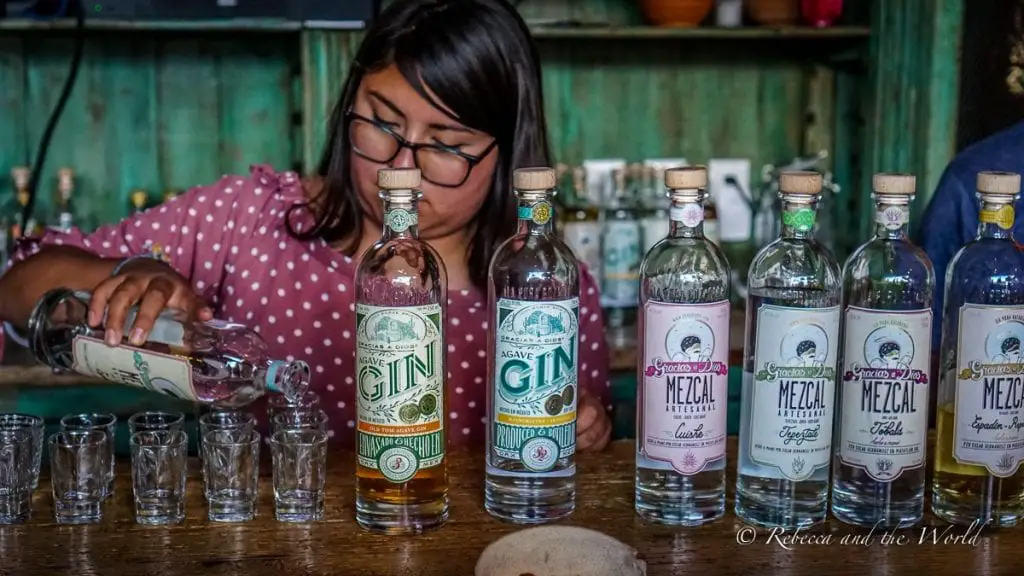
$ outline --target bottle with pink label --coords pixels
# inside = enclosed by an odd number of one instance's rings
[[[730,298],[730,265],[720,248],[704,236],[703,226],[707,176],[704,166],[666,169],[663,178],[671,201],[669,235],[651,248],[641,265],[637,412],[637,448],[635,490],[635,509],[642,518],[663,524],[697,526],[721,517],[725,510],[725,478]]]

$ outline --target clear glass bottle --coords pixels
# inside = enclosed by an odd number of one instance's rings
[[[587,204],[586,195],[586,170],[580,165],[572,170],[572,193],[568,194],[565,201],[566,211],[562,225],[562,237],[565,242],[573,251],[578,260],[586,264],[593,278],[601,278],[601,227],[598,208]]]
[[[728,362],[730,335],[730,273],[728,261],[720,249],[703,235],[704,205],[708,177],[704,166],[667,169],[664,178],[671,202],[669,234],[652,248],[641,264],[637,410],[637,446],[634,508],[641,517],[658,523],[678,525],[699,525],[721,517],[725,510],[725,474],[728,398]]]
[[[666,195],[661,193],[664,177],[664,171],[658,170],[653,166],[644,166],[640,168],[641,177],[638,197],[643,209],[643,216],[640,221],[643,245],[641,254],[648,254],[655,244],[660,242],[668,235],[670,226],[669,209],[671,204]]]
[[[74,174],[72,169],[68,168],[62,168],[58,170],[58,183],[56,199],[57,200],[58,216],[57,223],[53,227],[54,229],[66,232],[71,230],[74,225],[73,216],[71,209],[72,194],[74,189]]]
[[[749,272],[739,444],[738,472],[735,507],[738,518],[750,524],[791,529],[810,526],[826,519],[840,317],[840,270],[833,255],[812,237],[816,206],[821,190],[821,175],[810,172],[786,172],[781,175],[779,189],[783,209],[781,237],[761,249],[752,261]]]
[[[873,177],[876,228],[873,237],[848,257],[843,270],[843,317],[840,362],[842,378],[837,398],[837,433],[832,488],[832,513],[843,522],[868,527],[897,528],[915,525],[923,516],[929,409],[932,336],[932,306],[935,284],[933,267],[925,252],[908,240],[909,213],[915,190],[915,179],[913,175],[878,174]]]
[[[28,329],[29,347],[39,361],[58,370],[68,370],[121,384],[135,386],[193,402],[234,409],[250,403],[267,392],[279,392],[290,398],[297,398],[308,388],[310,376],[309,366],[303,361],[276,361],[267,356],[265,343],[257,333],[240,324],[216,320],[197,322],[188,320],[178,311],[166,310],[158,317],[145,343],[141,346],[130,345],[126,337],[119,346],[111,347],[104,342],[104,328],[92,328],[87,321],[91,293],[64,289],[55,289],[44,294],[31,313]],[[126,316],[124,334],[128,334],[137,312],[133,306]]]
[[[519,199],[519,230],[496,249],[489,270],[489,311],[491,319],[488,344],[487,435],[485,507],[490,514],[507,522],[535,524],[567,517],[575,508],[575,465],[578,370],[579,268],[570,248],[553,234],[552,188],[555,184],[554,171],[547,168],[516,169],[513,182]]]
[[[954,524],[969,525],[975,522],[999,527],[1018,525],[1024,513],[1024,402],[1022,342],[1024,338],[1024,254],[1013,238],[1014,206],[1020,191],[1020,175],[1011,173],[980,172],[976,180],[981,205],[977,238],[962,248],[950,262],[945,281],[945,303],[937,409],[937,435],[932,482],[932,509],[937,517]]]
[[[626,169],[615,169],[613,173],[613,192],[604,213],[604,228],[602,240],[603,277],[601,298],[603,306],[618,308],[636,308],[638,300],[638,275],[641,258],[641,227],[636,215],[634,201],[626,184]]]
[[[448,516],[448,497],[445,420],[447,399],[445,393],[446,361],[445,333],[447,298],[447,274],[438,252],[418,237],[418,206],[421,178],[419,169],[383,169],[377,172],[384,217],[382,237],[364,253],[356,273],[357,468],[356,479],[356,520],[363,528],[391,534],[416,533],[442,525]]]

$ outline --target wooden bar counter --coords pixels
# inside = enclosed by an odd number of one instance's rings
[[[493,520],[482,508],[483,470],[481,454],[456,453],[451,456],[451,517],[444,527],[418,536],[390,537],[364,532],[353,521],[352,454],[336,452],[328,454],[330,472],[324,521],[304,525],[279,523],[273,517],[271,478],[261,477],[258,518],[246,524],[208,523],[195,462],[190,462],[186,522],[174,527],[144,527],[133,522],[129,462],[119,461],[116,490],[101,524],[85,526],[57,526],[53,521],[49,481],[44,476],[36,493],[33,517],[27,525],[0,527],[0,575],[22,576],[87,575],[117,576],[121,575],[184,576],[235,574],[250,576],[317,575],[355,575],[472,576],[477,557],[489,543],[520,528]],[[735,441],[732,437],[730,447],[728,515],[723,519],[698,529],[655,526],[640,520],[633,512],[633,441],[617,441],[603,454],[582,456],[579,463],[577,510],[565,523],[597,529],[636,548],[652,576],[693,574],[707,576],[724,574],[847,575],[901,574],[944,575],[1019,574],[1024,560],[1024,530],[968,529],[946,525],[930,517],[924,523],[937,528],[940,541],[933,544],[929,527],[925,543],[920,543],[922,527],[897,532],[903,541],[883,543],[883,531],[875,530],[868,543],[850,543],[853,534],[866,538],[869,532],[830,521],[824,528],[806,534],[803,541],[786,541],[779,535],[770,540],[769,530],[748,528],[731,513]],[[269,455],[262,450],[261,459],[265,465]],[[830,533],[831,542],[819,542]]]

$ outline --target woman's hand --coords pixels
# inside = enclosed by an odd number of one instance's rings
[[[164,262],[152,259],[138,259],[125,264],[117,275],[104,280],[93,289],[88,318],[90,326],[99,327],[106,311],[105,340],[108,345],[115,346],[120,344],[126,315],[129,308],[137,304],[139,309],[131,330],[129,341],[136,346],[144,343],[157,317],[163,309],[170,308],[180,310],[203,321],[211,319],[214,313],[194,291],[189,281]]]
[[[577,451],[599,451],[604,449],[610,440],[612,428],[610,419],[604,408],[596,398],[581,388],[578,406],[577,427]]]

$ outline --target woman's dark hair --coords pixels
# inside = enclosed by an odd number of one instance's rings
[[[360,237],[364,212],[352,185],[350,161],[352,150],[346,120],[364,74],[395,65],[417,92],[444,113],[444,106],[451,110],[455,121],[496,138],[498,158],[489,194],[472,221],[473,232],[468,255],[469,273],[474,284],[482,288],[486,283],[489,262],[498,243],[515,232],[517,202],[512,192],[512,172],[517,167],[550,165],[544,117],[539,57],[528,29],[518,12],[504,0],[404,0],[395,2],[380,15],[363,40],[331,118],[325,147],[317,171],[324,181],[315,225],[309,230],[291,233],[302,239],[321,238],[330,243]],[[354,253],[357,241],[344,248]]]

